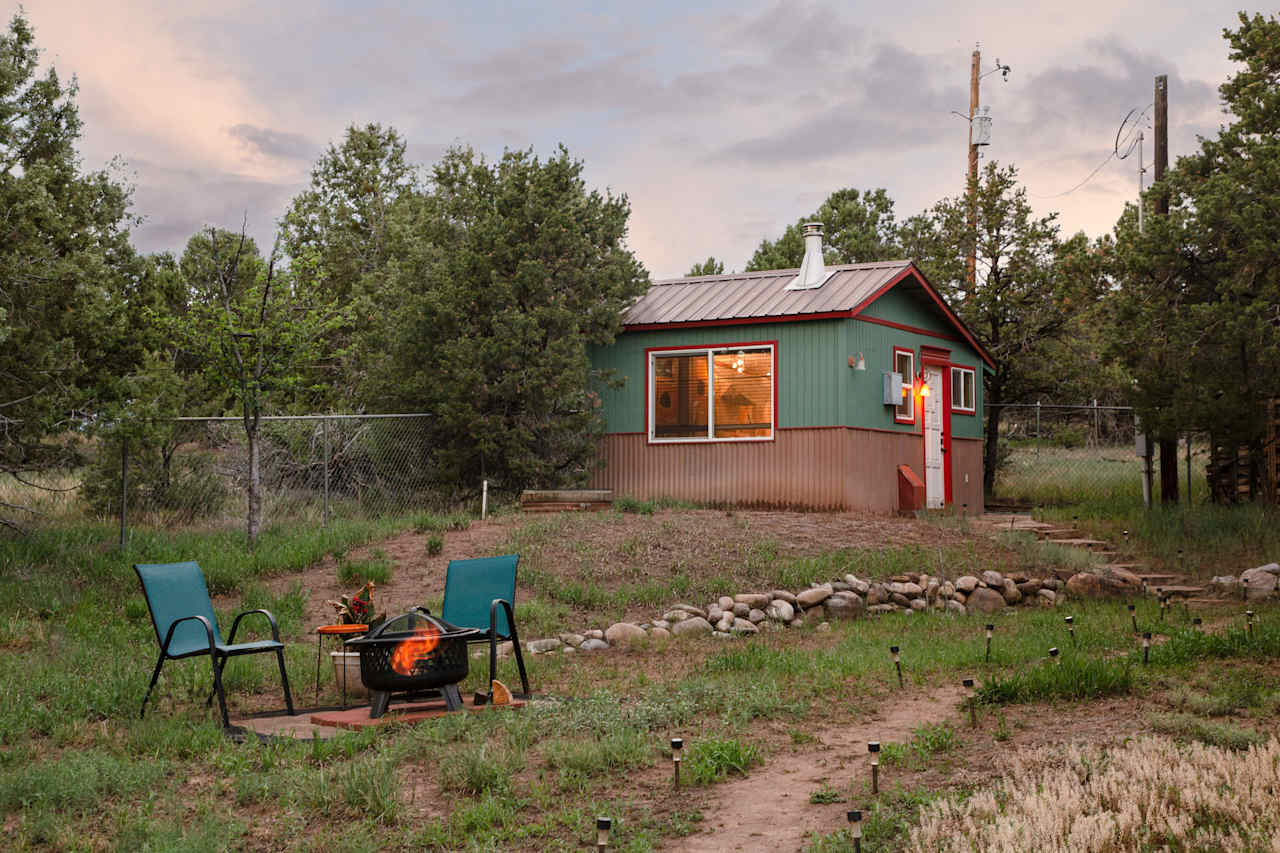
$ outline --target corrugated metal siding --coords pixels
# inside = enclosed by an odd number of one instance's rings
[[[624,314],[624,325],[697,322],[847,311],[859,305],[909,267],[910,261],[890,261],[832,267],[833,273],[821,287],[808,290],[787,290],[786,286],[797,274],[798,270],[773,271],[658,281]]]
[[[966,503],[970,514],[981,514],[984,506],[983,477],[983,444],[982,440],[952,438],[953,488],[953,507],[959,512]],[[965,482],[966,471],[969,481]]]
[[[616,494],[644,499],[669,497],[700,502],[751,506],[804,507],[816,509],[850,509],[889,513],[897,510],[897,465],[904,464],[923,475],[923,450],[921,436],[854,429],[797,429],[780,431],[776,441],[768,443],[700,443],[648,446],[643,435],[610,435],[603,437],[600,453],[606,464],[592,478],[591,487],[612,489]],[[968,502],[971,513],[981,509],[981,443],[963,440],[955,444],[954,476],[955,506]],[[970,484],[963,484],[963,470],[970,470]]]

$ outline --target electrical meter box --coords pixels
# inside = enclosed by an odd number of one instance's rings
[[[895,372],[885,372],[883,375],[883,401],[884,405],[888,405],[897,406],[902,404],[903,396],[903,381],[901,375]]]

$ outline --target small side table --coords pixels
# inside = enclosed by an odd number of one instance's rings
[[[363,634],[368,632],[368,625],[360,624],[335,624],[322,626],[315,629],[317,636],[317,658],[315,679],[316,701],[318,705],[319,693],[319,674],[324,637],[336,637],[339,641],[339,649],[343,648],[342,643],[347,638]],[[347,706],[346,681],[346,668],[344,664],[343,668],[342,698],[343,708]]]

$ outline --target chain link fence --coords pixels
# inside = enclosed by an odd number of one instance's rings
[[[999,459],[995,481],[994,502],[1034,506],[1071,504],[1086,501],[1105,501],[1142,506],[1143,500],[1143,461],[1137,450],[1137,424],[1131,407],[1097,405],[1024,404],[1004,404],[999,430]],[[1205,468],[1209,456],[1206,442],[1189,439],[1180,443],[1183,500],[1206,499]]]
[[[453,486],[440,480],[431,466],[426,414],[336,415],[263,417],[259,432],[259,475],[263,528],[280,524],[328,525],[333,519],[410,515],[436,503]],[[120,452],[119,459],[100,458],[88,466],[80,496],[97,515],[121,517],[122,526],[244,526],[248,507],[249,453],[244,429],[240,418],[179,418],[172,439],[157,446],[133,447],[105,444],[101,450]]]

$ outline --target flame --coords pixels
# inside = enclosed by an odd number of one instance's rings
[[[439,644],[440,632],[432,626],[417,629],[413,635],[402,641],[394,650],[391,660],[391,666],[398,673],[405,676],[412,675],[420,662],[434,651]]]

